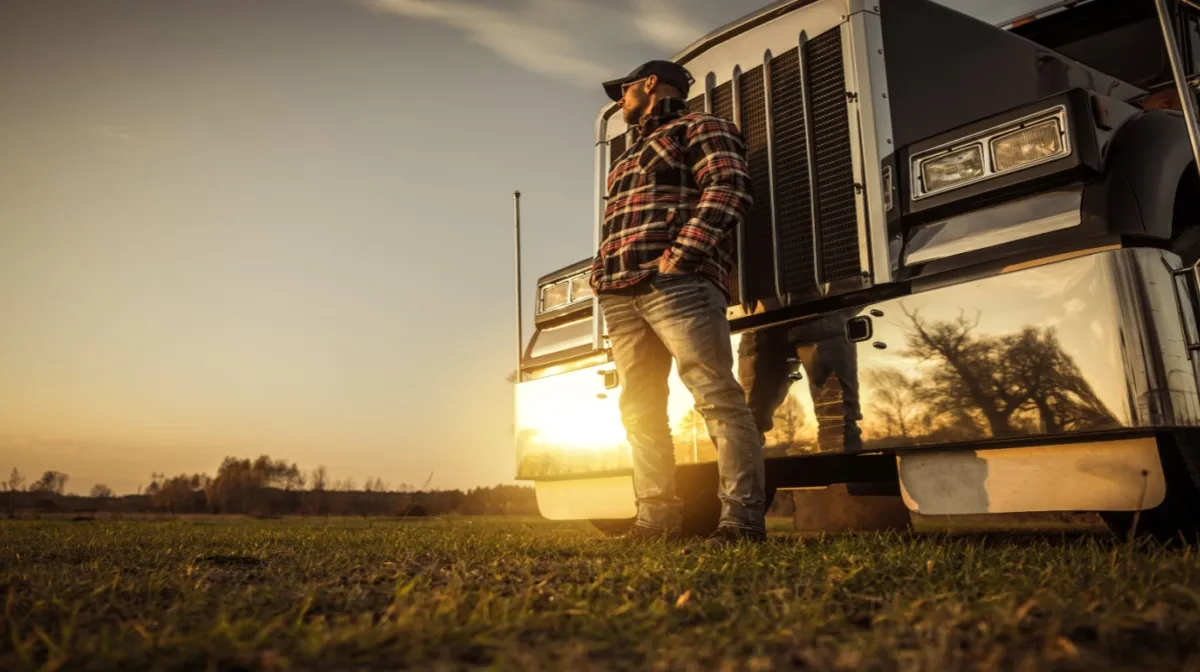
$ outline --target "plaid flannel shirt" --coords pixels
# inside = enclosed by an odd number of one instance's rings
[[[686,103],[676,97],[661,100],[640,127],[637,140],[612,164],[607,183],[607,195],[601,244],[593,263],[591,281],[594,291],[602,292],[631,287],[658,271],[661,258],[668,272],[699,273],[713,280],[729,296],[731,287],[730,276],[734,260],[734,232],[753,203],[743,137],[733,123],[707,113],[688,113]]]

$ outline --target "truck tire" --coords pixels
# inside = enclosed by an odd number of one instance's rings
[[[1194,432],[1183,433],[1160,435],[1158,445],[1166,482],[1166,494],[1164,500],[1158,507],[1140,512],[1134,530],[1134,512],[1101,512],[1101,516],[1111,531],[1123,540],[1129,538],[1132,533],[1139,537],[1149,537],[1165,544],[1196,544],[1200,530],[1200,436]]]
[[[718,471],[715,463],[696,465],[688,465],[677,468],[676,481],[677,496],[683,500],[682,532],[685,537],[706,536],[716,530],[720,519],[721,503],[718,494]],[[629,530],[634,523],[634,519],[602,520],[595,520],[590,521],[597,530],[609,536],[619,536]],[[769,478],[765,488],[765,508],[769,510],[776,492],[776,487]]]
[[[607,536],[620,536],[629,530],[634,523],[634,519],[592,519],[588,521],[599,531]]]

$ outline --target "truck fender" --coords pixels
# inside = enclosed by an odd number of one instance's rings
[[[1147,236],[1164,240],[1172,239],[1178,190],[1187,185],[1180,181],[1188,170],[1195,172],[1193,158],[1184,120],[1179,112],[1160,110],[1142,113],[1128,120],[1118,128],[1105,153],[1103,179],[1088,186],[1085,191],[1082,210],[1084,218],[1101,217],[1110,232],[1124,235]]]

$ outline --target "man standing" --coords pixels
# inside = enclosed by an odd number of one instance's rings
[[[624,120],[637,136],[627,151],[614,161],[608,179],[602,240],[593,264],[591,282],[605,316],[617,370],[623,385],[620,401],[622,419],[632,448],[638,515],[628,539],[677,538],[681,527],[682,502],[675,494],[674,454],[667,414],[668,378],[673,359],[717,447],[722,512],[714,543],[765,540],[764,464],[760,437],[734,373],[729,324],[726,317],[733,252],[732,234],[752,204],[744,140],[734,124],[710,114],[688,112],[685,100],[693,78],[682,66],[666,61],[651,61],[635,69],[629,76],[603,84],[608,97],[622,105]]]

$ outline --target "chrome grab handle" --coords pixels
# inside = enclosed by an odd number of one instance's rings
[[[1200,166],[1200,126],[1198,126],[1200,114],[1197,110],[1196,100],[1188,82],[1182,55],[1175,33],[1172,15],[1167,0],[1154,0],[1171,70],[1179,97],[1194,158]]]
[[[1200,330],[1197,326],[1196,318],[1200,313],[1200,262],[1189,267],[1176,269],[1167,264],[1172,276],[1173,287],[1176,305],[1184,334],[1184,338],[1189,358],[1194,351],[1200,350]],[[1181,278],[1183,286],[1182,291],[1187,294],[1188,307],[1190,311],[1185,310],[1180,288]]]

